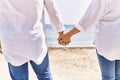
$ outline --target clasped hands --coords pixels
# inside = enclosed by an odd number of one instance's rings
[[[58,44],[65,46],[69,44],[71,41],[71,35],[70,37],[69,33],[59,32],[59,35],[57,41],[58,39]]]

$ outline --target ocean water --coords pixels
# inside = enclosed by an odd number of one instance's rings
[[[93,47],[94,45],[93,46],[94,36],[94,27],[90,27],[87,31],[83,32],[81,32],[73,36],[71,40],[71,43],[65,47]],[[65,46],[58,45],[57,39],[58,35],[59,34],[56,34],[52,27],[52,26],[47,24],[45,28],[46,30],[46,35],[48,47],[63,47]],[[66,32],[73,28],[74,26],[74,24],[70,25],[72,24],[68,25],[64,25],[66,29],[65,32]]]

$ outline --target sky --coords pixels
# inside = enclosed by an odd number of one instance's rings
[[[84,14],[91,1],[92,0],[55,0],[60,13],[61,13],[63,22],[63,24],[77,24],[80,19]],[[50,23],[49,18],[48,20],[48,15],[46,15],[46,23]]]

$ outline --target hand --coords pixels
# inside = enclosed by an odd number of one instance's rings
[[[68,45],[71,41],[71,37],[81,31],[79,30],[78,29],[74,27],[74,28],[70,30],[70,31],[65,34],[62,32],[63,33],[59,33],[58,42],[60,45],[64,45],[64,46]]]
[[[69,34],[67,32],[66,34],[62,34],[61,36],[61,40],[59,40],[59,44],[62,45],[66,46],[67,45],[71,42],[71,38]]]
[[[62,42],[62,37],[64,33],[64,31],[60,32],[59,31],[59,35],[57,41],[58,39],[58,44],[63,45],[61,44]]]
[[[2,49],[0,47],[0,54],[2,54]]]
[[[0,54],[2,54],[1,42],[0,45]]]

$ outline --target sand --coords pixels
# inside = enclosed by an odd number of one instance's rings
[[[49,47],[49,51],[50,63],[52,75],[54,80],[100,80],[100,71],[98,62],[97,57],[95,52],[95,48],[91,47],[87,47],[83,48],[84,47],[80,47],[74,48],[76,47],[66,48],[55,48],[51,47],[50,49]],[[8,72],[7,63],[4,58],[3,55],[0,55],[0,80],[11,80]],[[37,80],[35,75],[30,65],[29,64],[30,69],[29,67],[30,74],[29,72],[29,80]]]

